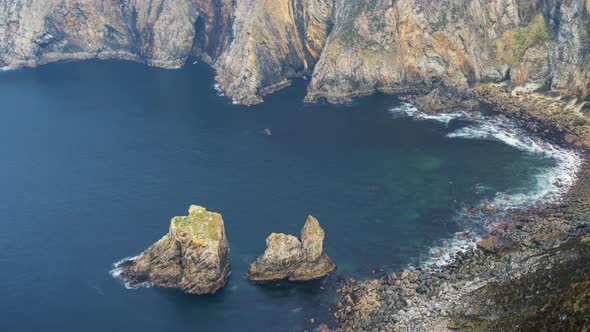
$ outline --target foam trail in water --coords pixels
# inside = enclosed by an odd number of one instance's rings
[[[120,260],[114,263],[113,266],[114,267],[110,272],[111,276],[117,279],[119,279],[123,281],[126,289],[130,289],[149,288],[153,285],[149,282],[145,282],[134,285],[132,285],[121,276],[122,273],[124,269],[123,269],[122,265],[127,262],[135,260],[138,256],[133,256],[135,257],[127,257]]]

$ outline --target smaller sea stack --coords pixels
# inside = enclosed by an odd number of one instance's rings
[[[336,266],[323,251],[324,231],[320,226],[318,220],[309,215],[301,232],[301,241],[294,236],[280,233],[272,233],[266,240],[266,251],[251,264],[246,274],[249,279],[254,282],[262,282],[284,280],[299,282],[307,281],[321,278],[335,271]]]
[[[156,286],[176,288],[191,294],[213,294],[224,286],[230,270],[230,263],[228,246],[221,214],[207,211],[203,206],[191,205],[188,216],[179,216],[172,218],[168,234],[151,246],[136,258],[122,263],[119,267],[123,269],[121,275],[132,285],[148,282]]]

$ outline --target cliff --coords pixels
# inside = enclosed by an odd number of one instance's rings
[[[589,92],[588,67],[588,53],[582,49],[588,46],[589,18],[584,1],[504,1],[442,0],[436,1],[402,0],[398,1],[342,2],[336,8],[336,26],[329,38],[325,50],[316,67],[309,89],[308,100],[323,98],[336,101],[347,100],[352,96],[369,94],[376,91],[393,92],[418,91],[431,93],[426,97],[417,101],[426,108],[470,107],[465,102],[472,98],[471,89],[475,84],[483,82],[497,82],[509,79],[517,83],[544,82],[565,93],[587,97]]]
[[[128,59],[163,67],[179,67],[191,56],[198,56],[216,69],[218,84],[235,101],[248,105],[261,102],[264,95],[288,85],[290,77],[312,74],[306,100],[340,102],[376,92],[418,92],[428,95],[417,101],[424,108],[433,110],[475,106],[472,88],[480,83],[508,80],[518,84],[530,82],[544,83],[563,95],[590,98],[590,3],[585,0],[519,0],[493,1],[471,0],[235,0],[123,0],[114,2],[94,0],[5,0],[0,3],[0,68],[16,68],[65,59],[114,58]]]
[[[102,59],[115,58],[139,61],[150,65],[171,68],[181,66],[190,55],[199,54],[206,58],[215,58],[219,55],[228,36],[226,32],[231,18],[232,4],[230,0],[180,0],[176,1],[156,0],[135,0],[113,1],[87,0],[83,1],[69,0],[2,0],[0,4],[0,66],[8,69],[36,65],[58,60],[98,58]]]

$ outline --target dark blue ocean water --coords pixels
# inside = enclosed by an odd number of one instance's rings
[[[264,104],[249,108],[233,105],[213,90],[213,72],[201,65],[192,65],[180,70],[162,70],[131,63],[90,61],[52,64],[35,69],[0,73],[0,327],[0,331],[295,331],[311,328],[306,319],[328,316],[335,289],[318,282],[302,285],[252,286],[243,276],[248,264],[264,250],[264,240],[271,231],[298,234],[308,214],[316,216],[326,231],[325,249],[338,265],[338,274],[368,277],[372,268],[398,269],[415,262],[432,245],[460,229],[453,217],[462,202],[474,203],[499,191],[525,191],[536,184],[536,175],[551,162],[496,141],[447,138],[445,134],[464,124],[394,118],[389,110],[400,102],[390,95],[360,99],[350,105],[306,105],[301,102],[306,89],[303,81],[270,97]],[[223,214],[231,250],[232,274],[225,289],[213,296],[189,296],[173,290],[147,288],[128,290],[108,273],[116,260],[135,255],[166,234],[171,216],[184,214],[192,202]],[[272,129],[272,137],[260,133],[266,128]]]

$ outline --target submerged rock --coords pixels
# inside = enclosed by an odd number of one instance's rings
[[[324,230],[320,226],[318,220],[309,215],[301,232],[301,241],[294,236],[280,233],[272,233],[266,240],[267,247],[264,253],[251,264],[246,274],[251,281],[260,282],[280,280],[286,279],[290,281],[307,281],[321,278],[335,271],[336,266],[323,251]]]
[[[209,294],[214,293],[223,287],[230,270],[230,262],[227,243],[222,216],[218,213],[208,211],[203,207],[191,204],[188,216],[179,216],[172,218],[169,233],[142,253],[136,258],[126,263],[121,274],[132,285],[148,282],[157,286],[178,288],[188,293],[197,294]]]

